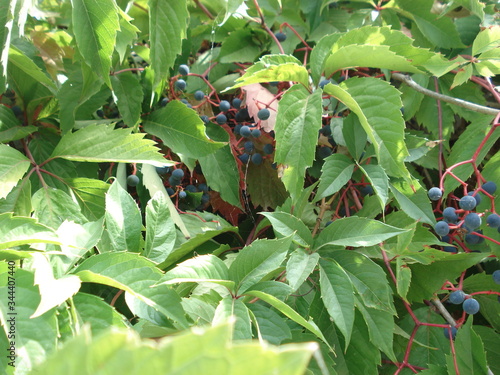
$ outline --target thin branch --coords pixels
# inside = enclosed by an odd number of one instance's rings
[[[483,106],[460,99],[455,98],[445,95],[434,92],[423,87],[418,84],[409,76],[399,73],[393,73],[392,76],[395,79],[403,82],[412,88],[416,91],[436,99],[452,104],[474,111],[488,115],[497,116],[500,112],[500,111],[496,109]]]
[[[216,19],[215,18],[205,6],[198,0],[194,0],[195,4],[205,13],[205,15],[212,20]]]

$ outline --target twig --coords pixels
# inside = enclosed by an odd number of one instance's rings
[[[488,115],[497,116],[500,112],[500,110],[483,106],[460,99],[437,93],[427,89],[421,86],[414,81],[413,81],[411,77],[400,73],[393,73],[392,76],[395,79],[403,82],[416,91],[436,99],[452,104],[474,111]]]
[[[437,308],[440,313],[444,318],[452,327],[456,327],[456,322],[454,319],[441,302],[438,298],[431,299],[431,303]]]
[[[215,19],[215,18],[205,6],[198,0],[194,0],[195,3],[211,20]]]

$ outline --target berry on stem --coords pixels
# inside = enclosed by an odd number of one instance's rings
[[[448,300],[450,303],[458,305],[459,304],[463,303],[465,299],[465,293],[461,290],[457,290],[451,293],[450,294]]]
[[[238,98],[234,98],[232,101],[232,106],[236,109],[240,109],[240,108],[242,101],[242,100]]]
[[[467,227],[468,228],[472,230],[479,228],[481,224],[481,217],[476,213],[469,213],[465,218],[464,223]]]
[[[245,125],[240,128],[240,133],[243,137],[247,138],[251,136],[251,129],[247,126]]]
[[[184,171],[181,169],[175,169],[172,173],[172,177],[174,177],[176,179],[181,180],[184,176]]]
[[[496,270],[495,270],[492,275],[493,279],[496,284],[500,284],[500,269]]]
[[[185,90],[187,85],[186,81],[182,79],[178,79],[175,83],[175,87],[179,90],[181,91]]]
[[[224,114],[220,114],[216,116],[216,122],[220,125],[222,125],[226,123],[227,122],[227,118]]]
[[[443,211],[443,218],[446,222],[451,223],[456,223],[457,219],[458,221],[458,216],[456,213],[456,212],[455,208],[451,207],[446,207]]]
[[[287,35],[281,32],[277,32],[276,34],[275,32],[275,36],[276,38],[279,42],[283,42],[287,39]]]
[[[185,64],[181,64],[183,65],[180,65],[178,70],[179,74],[184,75],[188,75],[190,71],[189,66]]]
[[[259,138],[261,135],[261,131],[258,129],[253,129],[251,132],[252,137],[257,138]]]
[[[204,99],[205,95],[203,91],[199,90],[197,90],[194,94],[194,98],[198,101],[202,101]]]
[[[444,236],[448,234],[450,231],[450,229],[447,223],[443,221],[439,221],[434,227],[435,232],[440,236]]]
[[[450,338],[450,331],[451,333],[451,338],[454,340],[456,336],[457,331],[458,331],[456,327],[446,327],[443,332],[445,337],[448,339]]]
[[[256,153],[252,155],[251,160],[255,165],[259,165],[262,164],[263,160],[262,155],[258,153]]]
[[[464,301],[462,306],[464,311],[468,314],[472,314],[471,315],[478,313],[476,312],[479,312],[480,308],[479,302],[473,298],[469,298]]]
[[[219,109],[223,112],[227,112],[230,108],[231,106],[229,102],[225,100],[222,100],[219,104]]]
[[[442,196],[442,190],[437,187],[432,187],[428,192],[428,197],[433,201],[438,201]]]
[[[269,109],[265,108],[263,108],[259,110],[257,116],[260,120],[266,120],[270,117],[270,113]]]
[[[132,187],[134,187],[138,185],[140,180],[139,181],[139,177],[135,175],[129,175],[127,178],[127,184]]]
[[[476,206],[476,200],[475,198],[468,195],[463,197],[462,197],[459,202],[459,206],[464,210],[469,211],[473,210]]]
[[[487,223],[490,227],[495,228],[499,228],[500,226],[500,217],[498,214],[492,213],[487,218]]]
[[[488,193],[492,195],[494,194],[497,188],[497,186],[495,182],[491,181],[487,181],[481,186],[483,190],[484,190]]]

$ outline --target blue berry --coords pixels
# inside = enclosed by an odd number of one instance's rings
[[[160,106],[164,107],[165,106],[166,106],[169,101],[169,99],[167,98],[163,98],[160,102]]]
[[[458,216],[456,213],[456,212],[455,208],[451,207],[446,207],[443,211],[443,218],[446,222],[451,223],[456,223],[457,219],[458,221]]]
[[[162,167],[156,167],[156,172],[160,175],[164,175],[169,173],[170,171],[170,167],[166,166]]]
[[[325,227],[326,227],[333,223],[333,221],[329,220],[331,221],[327,221],[325,225]]]
[[[481,224],[481,217],[476,213],[469,213],[465,218],[464,223],[469,229],[473,230],[479,228]]]
[[[476,206],[476,199],[472,197],[467,195],[467,196],[462,197],[459,202],[459,206],[464,210],[469,211],[473,210]]]
[[[253,129],[251,132],[252,137],[257,138],[259,138],[261,135],[261,131],[258,129]]]
[[[238,157],[243,164],[247,164],[249,160],[250,156],[249,154],[245,153],[244,153]]]
[[[14,114],[16,117],[22,115],[23,111],[22,111],[21,107],[20,107],[16,105],[14,106],[12,106],[11,109]]]
[[[171,187],[175,187],[179,185],[180,185],[181,182],[180,179],[175,178],[173,175],[169,177],[168,181]]]
[[[484,190],[488,193],[492,195],[494,194],[497,188],[497,187],[496,183],[492,181],[488,181],[481,186],[483,190]]]
[[[182,79],[178,79],[175,83],[175,87],[179,90],[181,91],[185,90],[185,89],[187,85],[186,81]]]
[[[194,98],[198,101],[202,101],[204,99],[205,95],[203,91],[199,90],[197,90],[194,94]]]
[[[498,214],[492,213],[487,218],[487,223],[490,227],[495,228],[499,228],[500,226],[500,217]]]
[[[227,118],[224,114],[220,114],[216,116],[216,122],[220,125],[226,124],[227,120]]]
[[[209,202],[210,198],[209,194],[207,193],[203,193],[201,199],[201,204],[203,205]]]
[[[465,242],[470,245],[474,245],[482,243],[484,240],[484,238],[475,234],[471,233],[469,233],[465,235]],[[475,232],[478,233],[482,234],[482,230],[479,230]]]
[[[331,155],[332,153],[332,149],[328,147],[324,146],[326,147],[320,147],[318,151],[318,155],[320,159],[323,159]]]
[[[264,154],[269,155],[273,153],[274,149],[273,145],[271,144],[266,144],[265,146],[264,144],[263,150]]]
[[[180,191],[179,194],[179,198],[182,199],[186,198],[187,194],[185,191]]]
[[[243,122],[249,120],[249,116],[248,109],[246,108],[242,108],[236,113],[235,118],[237,122]]]
[[[256,153],[252,155],[251,160],[255,165],[259,165],[262,164],[263,160],[262,155],[258,153]]]
[[[436,187],[432,187],[428,192],[428,197],[433,201],[438,201],[442,196],[442,192],[440,188]]]
[[[323,129],[320,129],[320,131],[323,135],[327,137],[331,135],[332,133],[331,127],[328,125],[326,125],[321,128]]]
[[[209,117],[206,115],[201,115],[200,118],[205,124],[209,123],[210,121]]]
[[[244,143],[244,148],[247,153],[251,153],[254,149],[254,145],[253,142],[249,141],[248,141]]]
[[[331,83],[331,81],[327,79],[322,80],[319,84],[319,87],[323,89],[327,84]]]
[[[178,70],[179,74],[184,75],[188,75],[190,71],[189,66],[185,65],[187,64],[184,64],[180,65]]]
[[[138,185],[140,180],[139,181],[139,177],[135,175],[129,175],[127,178],[127,184],[130,186],[134,187]]]
[[[258,112],[257,117],[261,120],[266,120],[270,117],[270,113],[269,109],[265,108],[258,110]]]
[[[172,177],[174,177],[176,179],[181,180],[184,176],[184,171],[181,169],[175,169],[172,173]]]
[[[444,246],[443,249],[443,251],[450,253],[457,253],[457,248],[453,246]]]
[[[287,35],[281,32],[277,32],[276,34],[275,32],[275,36],[276,38],[279,42],[283,42],[287,39]]]
[[[451,333],[451,338],[454,340],[456,336],[457,331],[458,331],[456,327],[446,327],[443,332],[445,337],[448,339],[450,338],[450,331]]]
[[[240,135],[240,131],[242,126],[241,124],[238,124],[234,127],[233,132],[236,135]]]
[[[232,106],[236,109],[240,109],[242,101],[242,100],[238,98],[234,98],[232,101]]]
[[[168,187],[166,190],[168,195],[171,196],[175,194],[175,192],[172,188]]]
[[[476,200],[476,206],[480,204],[482,199],[482,198],[479,192],[476,192],[476,194],[474,195],[475,192],[470,192],[468,194],[469,196],[473,196]]]
[[[476,312],[479,312],[480,308],[479,302],[473,298],[469,298],[464,301],[462,306],[464,311],[468,314],[472,314],[471,315],[478,313]]]
[[[208,191],[208,187],[205,183],[202,183],[198,184],[198,189],[203,192],[207,193]]]
[[[439,221],[434,227],[435,232],[440,236],[444,236],[448,234],[450,230],[448,223],[447,223],[443,221]]]
[[[465,299],[465,293],[461,290],[457,290],[451,293],[450,294],[448,300],[450,303],[458,305],[459,304],[463,303]]]
[[[191,193],[195,193],[199,191],[198,190],[194,185],[190,184],[185,187],[185,190]]]
[[[496,284],[500,284],[500,269],[496,270],[495,270],[492,275],[493,279]]]
[[[229,102],[225,100],[222,100],[219,104],[219,108],[222,112],[226,112],[230,109],[230,105],[231,106]]]
[[[243,137],[247,138],[251,136],[251,129],[247,126],[245,125],[240,128],[240,133]]]
[[[374,191],[372,186],[370,185],[366,185],[368,186],[364,186],[360,191],[361,195],[364,196],[370,196],[374,194]]]

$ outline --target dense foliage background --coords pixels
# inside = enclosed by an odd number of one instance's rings
[[[3,43],[0,70],[0,267],[1,373],[14,374],[354,374],[500,374],[500,227],[498,186],[500,182],[499,121],[500,28],[496,1],[370,0],[148,0],[0,0],[0,38]]]

